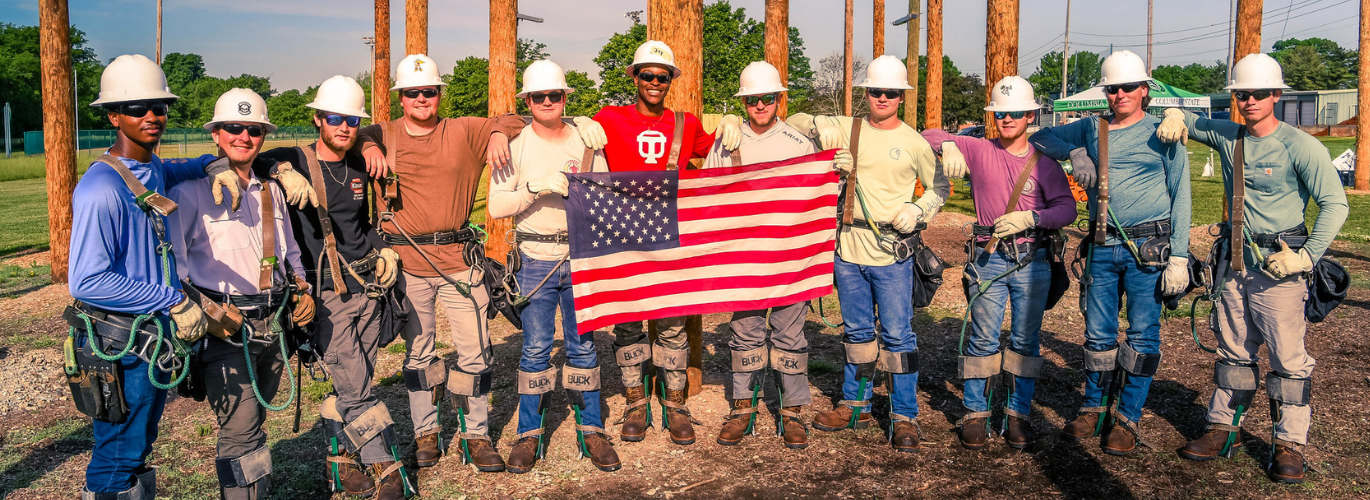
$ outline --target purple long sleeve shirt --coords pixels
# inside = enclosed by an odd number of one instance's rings
[[[978,225],[991,226],[997,218],[1003,215],[1018,176],[1028,157],[1014,155],[1002,147],[998,140],[952,135],[941,129],[929,129],[921,133],[939,155],[944,141],[953,141],[965,157],[973,187],[972,192]],[[1019,199],[1016,207],[1018,211],[1034,210],[1039,216],[1038,228],[1058,229],[1074,223],[1077,216],[1076,204],[1063,170],[1057,162],[1041,154],[1023,194]]]

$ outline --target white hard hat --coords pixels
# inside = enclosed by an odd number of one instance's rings
[[[326,80],[319,86],[314,101],[305,106],[318,110],[363,118],[371,117],[365,112],[365,96],[363,88],[351,77],[336,75]]]
[[[436,62],[424,54],[413,54],[407,56],[399,62],[396,71],[396,83],[390,90],[399,90],[408,88],[436,86],[441,87],[445,85],[440,76]]]
[[[159,65],[142,55],[120,55],[106,67],[101,76],[99,97],[90,105],[96,107],[118,103],[153,100],[174,100],[178,97],[170,93],[165,75]]]
[[[1283,90],[1291,88],[1284,83],[1280,64],[1272,57],[1263,53],[1253,53],[1244,57],[1234,65],[1232,72],[1233,79],[1224,90],[1252,90],[1275,89]]]
[[[866,79],[856,87],[887,89],[900,89],[909,90],[913,88],[908,83],[908,74],[906,64],[894,55],[885,55],[877,58],[868,65]]]
[[[779,72],[774,66],[764,61],[757,61],[750,63],[740,74],[739,91],[734,97],[770,94],[788,90],[783,85]]]
[[[538,60],[529,65],[523,73],[523,90],[515,96],[521,99],[530,93],[560,90],[568,94],[575,91],[567,84],[564,71],[559,65],[549,60]]]
[[[212,131],[216,125],[227,122],[250,122],[262,124],[268,133],[274,132],[277,127],[269,122],[266,103],[257,93],[249,89],[233,88],[221,95],[216,102],[213,119],[203,126],[208,131]]]
[[[1114,85],[1153,81],[1148,75],[1145,63],[1137,54],[1127,50],[1122,50],[1107,57],[1101,64],[1101,78],[1097,86]]]
[[[1033,88],[1029,82],[1020,76],[1007,76],[998,81],[994,86],[989,105],[984,108],[985,111],[998,112],[1029,111],[1039,110],[1040,106],[1035,101]]]
[[[639,46],[635,51],[633,61],[625,70],[628,76],[632,77],[636,76],[638,65],[655,64],[664,66],[669,70],[672,78],[678,78],[683,71],[676,65],[672,49],[663,42],[655,40],[648,40]]]

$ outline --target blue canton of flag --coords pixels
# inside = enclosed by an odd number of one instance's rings
[[[680,234],[677,213],[678,174],[671,171],[649,171],[643,172],[595,173],[569,174],[569,193],[566,202],[571,258],[588,258],[629,251],[649,251],[679,247]]]

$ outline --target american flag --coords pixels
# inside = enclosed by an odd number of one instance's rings
[[[830,150],[787,160],[716,169],[572,174],[566,206],[570,239],[573,291],[579,333],[584,333],[619,323],[679,316],[783,306],[829,294],[831,290],[837,220],[838,177],[831,165],[835,151]]]

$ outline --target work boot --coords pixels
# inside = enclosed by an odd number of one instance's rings
[[[731,446],[739,444],[744,437],[755,413],[746,411],[754,408],[750,399],[734,399],[732,403],[732,411],[721,428],[717,441],[720,445]]]
[[[332,465],[336,464],[340,478],[341,486],[344,492],[350,495],[365,497],[369,497],[375,492],[376,484],[364,471],[357,461],[357,455],[345,451],[336,462],[328,462],[325,471],[328,482],[333,482]]]
[[[1008,415],[1007,418],[1006,444],[1011,448],[1020,450],[1026,448],[1034,442],[1035,438],[1035,434],[1027,420],[1013,415]]]
[[[627,408],[622,420],[621,439],[630,442],[636,442],[644,440],[648,425],[648,404],[645,386],[627,387],[625,393]]]
[[[786,447],[792,449],[805,449],[808,445],[808,429],[798,417],[804,406],[794,406],[792,407],[783,407],[781,414],[781,420],[784,431],[783,439]]]
[[[899,420],[893,422],[890,442],[895,451],[910,453],[918,451],[920,447],[920,434],[916,423]]]
[[[1136,449],[1138,442],[1135,434],[1122,425],[1114,424],[1107,436],[1102,446],[1103,451],[1111,455],[1120,456],[1125,456]]]
[[[1103,413],[1091,412],[1082,412],[1064,427],[1063,432],[1066,436],[1076,440],[1082,440],[1093,436],[1097,425]]]
[[[1234,431],[1223,430],[1214,428],[1209,428],[1202,437],[1190,441],[1178,451],[1179,456],[1193,461],[1207,461],[1218,457],[1222,449]],[[1228,452],[1227,457],[1234,456],[1243,443],[1238,435]]]
[[[539,445],[537,436],[529,436],[518,440],[511,450],[508,458],[506,470],[512,473],[521,474],[530,471],[537,461],[537,450]]]
[[[500,472],[505,470],[505,463],[489,439],[465,439],[470,456],[470,462],[475,465],[478,470],[484,472]]]
[[[695,435],[689,412],[685,405],[687,397],[685,389],[673,390],[667,389],[666,400],[680,407],[677,408],[665,408],[668,415],[670,440],[679,445],[689,445],[695,443]]]
[[[437,431],[426,435],[416,438],[416,460],[418,468],[424,468],[437,465],[442,455],[442,451],[440,447],[440,442],[441,432]]]
[[[986,429],[987,419],[983,417],[977,417],[973,418],[967,418],[962,420],[958,434],[960,443],[965,449],[972,450],[979,450],[986,446],[988,442],[988,434]]]
[[[621,469],[621,462],[611,442],[603,435],[599,433],[590,433],[586,432],[584,436],[585,447],[588,452],[589,458],[594,465],[599,469],[606,472],[612,472]]]
[[[1305,458],[1293,443],[1277,439],[1272,448],[1272,454],[1268,474],[1271,480],[1280,483],[1296,484],[1304,481],[1306,473],[1305,468]]]
[[[813,420],[813,427],[822,430],[831,432],[838,431],[851,427],[851,419],[854,408],[844,405],[840,405],[832,410],[817,413]],[[868,412],[860,414],[853,428],[858,429],[863,429],[868,427],[874,422],[874,418]]]
[[[372,473],[376,477],[375,500],[403,500],[405,496],[404,479],[401,475],[401,468],[393,467],[397,462],[391,461],[371,464]]]

